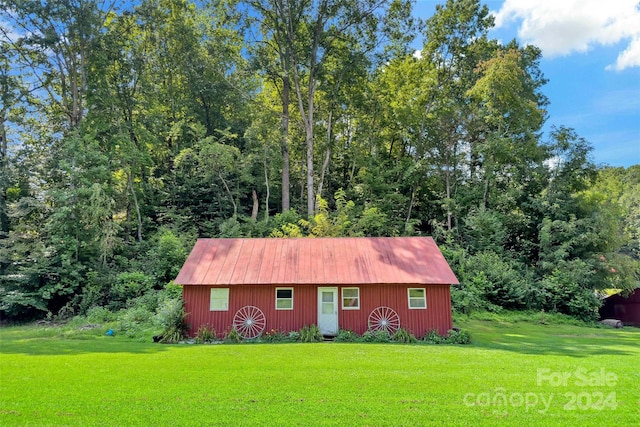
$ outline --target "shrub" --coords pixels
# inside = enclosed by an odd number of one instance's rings
[[[354,332],[350,330],[345,330],[341,329],[338,333],[334,340],[336,342],[355,342],[359,341],[361,337],[357,334]]]
[[[428,331],[426,335],[423,337],[422,341],[426,343],[433,344],[439,344],[444,342],[444,338],[440,336],[440,335],[437,330],[433,329],[429,331]]]
[[[280,342],[287,341],[289,337],[288,335],[281,331],[276,329],[271,329],[271,330],[264,333],[263,333],[261,337],[263,341],[268,342]]]
[[[391,337],[391,341],[402,343],[416,343],[417,341],[416,337],[410,332],[407,330],[403,328],[399,328]]]
[[[228,343],[240,343],[242,340],[242,338],[235,328],[234,328],[227,332],[223,338],[223,342]]]
[[[173,231],[165,229],[159,231],[154,240],[155,246],[150,249],[148,253],[149,258],[155,260],[153,264],[153,274],[155,279],[160,283],[165,283],[176,277],[187,256],[185,249],[183,244]]]
[[[300,336],[300,341],[305,342],[320,342],[324,339],[317,325],[313,324],[315,325],[310,325],[304,326],[299,330]]]
[[[367,330],[362,336],[362,341],[365,342],[386,343],[390,342],[390,338],[387,332],[381,330],[375,331]]]
[[[171,299],[169,300],[165,300],[158,309],[156,316],[156,318],[159,324],[163,329],[160,342],[165,343],[176,343],[185,338],[189,326],[186,323],[186,314],[184,310],[182,300]]]
[[[147,310],[143,307],[134,307],[120,312],[120,320],[117,327],[117,330],[124,333],[127,337],[132,338],[138,336],[141,332],[153,328],[153,313]]]
[[[446,338],[446,342],[450,344],[470,344],[471,342],[470,335],[466,331],[458,330],[450,330]]]
[[[117,309],[126,307],[130,301],[143,295],[152,288],[153,282],[153,278],[141,272],[126,272],[118,275],[116,281],[113,285],[110,292],[111,299],[110,303],[112,308]]]
[[[442,336],[435,330],[430,330],[421,341],[431,344],[469,344],[471,341],[469,334],[465,331],[454,329],[448,331],[448,335]]]
[[[196,343],[209,343],[213,342],[217,340],[216,332],[214,328],[208,325],[203,325],[199,327],[196,333],[195,340]]]
[[[292,342],[298,341],[300,338],[300,333],[297,331],[290,331],[288,336],[288,340]]]
[[[117,320],[117,314],[112,312],[105,307],[93,307],[86,311],[86,318],[88,322],[93,323],[113,322],[113,321]]]

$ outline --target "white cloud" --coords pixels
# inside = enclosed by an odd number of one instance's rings
[[[628,47],[620,53],[615,64],[609,65],[607,69],[621,70],[640,66],[640,8],[637,0],[505,0],[499,11],[495,12],[496,27],[500,27],[514,21],[519,22],[518,36],[526,43],[531,43],[541,48],[547,57],[567,55],[574,52],[586,52],[596,45],[605,46],[628,41]]]
[[[626,68],[636,67],[640,67],[640,35],[634,37],[629,45],[618,57],[616,63],[607,67],[607,70],[613,69],[618,71],[622,70]]]

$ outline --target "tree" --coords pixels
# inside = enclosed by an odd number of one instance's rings
[[[374,44],[377,25],[376,10],[384,4],[384,0],[348,1],[333,2],[326,0],[315,2],[304,0],[267,0],[250,2],[260,16],[260,22],[266,43],[266,48],[275,51],[278,63],[277,68],[282,80],[283,130],[283,156],[285,156],[285,165],[283,169],[283,209],[288,191],[287,184],[288,162],[285,155],[288,153],[289,91],[293,87],[305,137],[306,161],[307,213],[310,218],[315,213],[314,161],[316,90],[338,40],[350,40],[352,49],[360,49],[364,40]]]

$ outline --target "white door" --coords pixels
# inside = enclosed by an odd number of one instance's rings
[[[330,287],[320,287],[318,290],[318,326],[322,335],[337,335],[338,331],[338,289]]]

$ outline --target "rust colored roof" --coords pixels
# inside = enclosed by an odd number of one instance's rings
[[[347,238],[262,238],[198,239],[174,283],[186,285],[327,284],[335,285],[368,284],[458,284],[457,279],[433,239],[429,237],[398,237],[380,238],[351,237]]]

